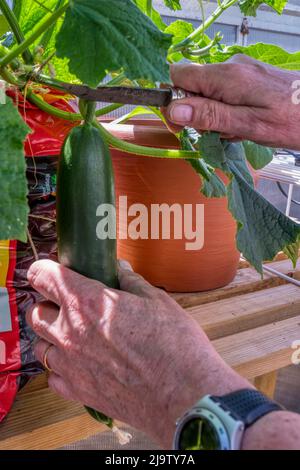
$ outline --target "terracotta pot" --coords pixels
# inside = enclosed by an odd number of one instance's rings
[[[134,240],[130,238],[118,240],[118,257],[129,261],[135,269],[151,283],[172,292],[190,292],[214,289],[225,285],[232,281],[237,271],[239,256],[235,243],[236,224],[228,210],[226,198],[218,199],[206,199],[199,191],[201,181],[188,162],[181,160],[173,160],[135,156],[115,150],[112,151],[116,182],[117,206],[120,196],[127,196],[128,207],[136,203],[145,205],[149,214],[148,222],[151,227],[151,204],[171,204],[192,204],[196,214],[196,204],[204,204],[204,233],[204,245],[202,249],[190,251],[186,249],[187,239],[156,239],[140,239]],[[146,125],[120,125],[110,128],[114,134],[123,139],[142,145],[165,148],[177,148],[178,140],[164,128],[152,126],[146,120]],[[128,233],[124,206],[122,210],[122,220],[119,225],[119,236]],[[134,219],[128,216],[128,222]]]

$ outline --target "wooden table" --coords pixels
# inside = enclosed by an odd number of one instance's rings
[[[237,372],[254,382],[256,386],[270,396],[274,393],[277,371],[291,364],[291,360],[293,352],[292,343],[300,339],[300,288],[281,279],[272,274],[266,274],[263,279],[243,261],[235,279],[230,285],[215,291],[191,294],[174,294],[175,298],[197,321],[205,330],[219,353]],[[106,429],[87,415],[81,405],[61,399],[48,389],[45,374],[30,383],[19,394],[12,411],[6,420],[0,427],[0,449],[53,449],[84,438]],[[300,280],[300,271],[292,271],[291,262],[280,255],[277,261],[269,265],[281,272]]]

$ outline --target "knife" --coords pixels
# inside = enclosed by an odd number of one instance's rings
[[[85,100],[90,101],[136,105],[159,107],[167,107],[172,101],[186,98],[191,96],[195,96],[194,94],[181,89],[171,87],[163,88],[136,88],[117,86],[118,87],[101,86],[94,89],[84,85],[72,84],[60,81],[51,81],[46,77],[39,75],[36,78],[39,83],[68,93]]]

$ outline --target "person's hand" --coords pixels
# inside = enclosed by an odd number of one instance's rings
[[[110,289],[98,282],[90,280],[52,261],[40,261],[33,264],[28,273],[28,278],[33,287],[49,300],[33,306],[27,315],[27,321],[42,339],[36,344],[35,352],[38,360],[42,362],[47,348],[52,344],[47,359],[48,365],[53,371],[49,377],[49,386],[65,398],[75,400],[144,431],[164,446],[170,448],[176,419],[206,393],[224,393],[250,385],[223,363],[196,322],[174,301],[164,292],[153,287],[131,269],[129,264],[122,261],[119,273],[121,291]]]
[[[180,64],[171,66],[171,78],[175,86],[200,95],[199,97],[192,97],[172,103],[164,112],[171,130],[176,131],[185,126],[189,126],[202,131],[214,131],[221,132],[222,136],[234,140],[251,140],[261,144],[276,147],[300,148],[300,135],[299,131],[300,111],[300,104],[293,104],[292,98],[295,91],[293,87],[294,81],[300,79],[300,73],[276,68],[243,55],[236,55],[226,63],[202,65],[192,64]]]

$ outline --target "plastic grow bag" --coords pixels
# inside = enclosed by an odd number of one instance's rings
[[[14,240],[10,241],[0,241],[0,422],[4,419],[11,407],[18,391],[29,379],[42,371],[42,366],[34,359],[33,348],[35,336],[26,323],[25,316],[28,309],[36,302],[42,300],[41,296],[32,289],[27,280],[27,272],[30,265],[35,261],[36,257],[40,259],[47,258],[56,259],[56,230],[55,221],[56,213],[55,209],[56,173],[57,161],[64,139],[74,124],[48,115],[23,99],[22,95],[17,95],[12,90],[7,93],[12,97],[24,119],[33,131],[25,143],[30,212],[29,221],[29,231],[31,239],[26,244]],[[58,93],[54,94],[50,92],[41,96],[44,100],[59,108],[70,112],[74,111],[66,97]]]

